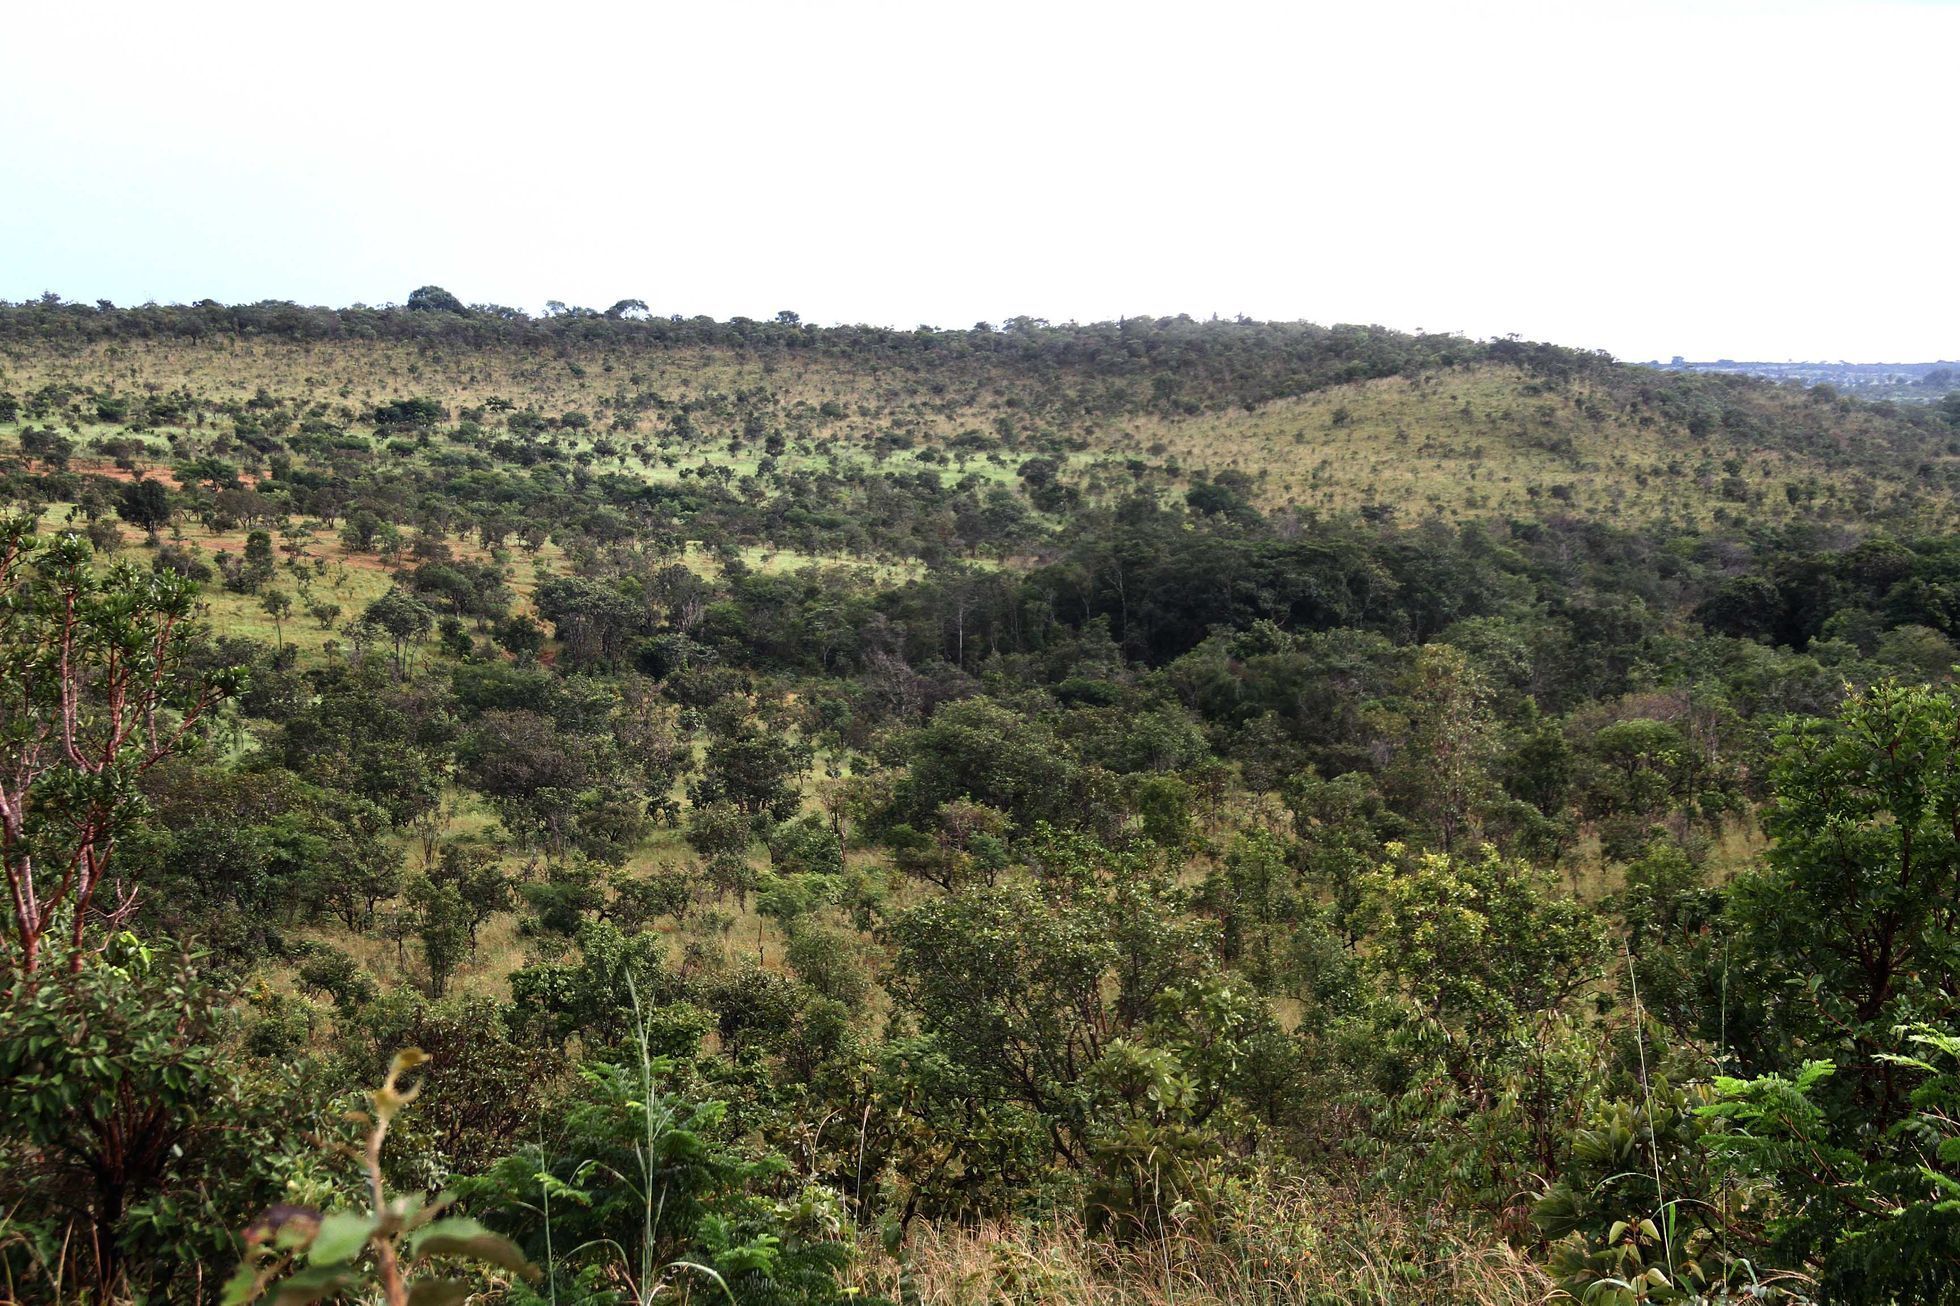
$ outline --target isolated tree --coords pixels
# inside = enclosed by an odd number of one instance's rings
[[[752,819],[734,802],[723,799],[698,805],[690,815],[686,836],[688,843],[706,860],[710,882],[719,898],[732,889],[745,896],[751,876],[747,863],[747,851],[754,838]]]
[[[1410,709],[1402,749],[1390,777],[1394,791],[1430,822],[1445,853],[1453,850],[1475,828],[1478,808],[1495,788],[1489,769],[1495,753],[1494,728],[1488,707],[1489,688],[1461,650],[1445,644],[1429,644],[1418,652],[1410,691]]]
[[[539,586],[535,598],[539,613],[553,624],[565,657],[574,665],[582,667],[608,663],[622,652],[630,635],[637,629],[644,615],[643,606],[606,583],[583,577],[554,577]]]
[[[184,650],[185,627],[193,612],[195,587],[170,572],[142,571],[124,563],[98,574],[87,541],[69,534],[45,544],[35,539],[28,517],[0,520],[0,664],[8,690],[0,704],[0,850],[10,894],[9,929],[0,968],[35,971],[51,931],[66,927],[73,968],[80,967],[86,928],[98,915],[121,920],[135,907],[133,887],[106,906],[98,902],[117,835],[140,801],[136,781],[158,761],[193,744],[211,706],[237,688],[237,676],[226,671],[192,673]]]
[[[439,868],[431,878],[455,888],[465,913],[471,956],[476,954],[479,927],[497,913],[509,908],[512,894],[512,883],[495,850],[483,846],[451,843],[442,848]]]
[[[343,544],[350,552],[367,552],[373,549],[383,532],[384,524],[376,513],[366,508],[360,508],[349,514],[340,531]]]
[[[188,487],[201,483],[208,484],[214,492],[238,484],[238,467],[231,462],[210,454],[205,454],[186,462],[179,467],[178,476],[180,483]]]
[[[364,612],[363,619],[389,636],[393,643],[393,658],[395,678],[399,681],[406,677],[410,659],[410,650],[430,631],[435,616],[429,608],[417,599],[398,588],[391,588],[388,593],[373,602]]]
[[[915,827],[926,828],[943,804],[966,797],[1006,812],[1021,826],[1043,819],[1070,823],[1084,818],[1081,768],[1048,728],[1028,721],[997,703],[981,699],[948,704],[926,725],[905,735],[901,741],[912,765],[898,795],[902,811]]]
[[[400,895],[404,882],[401,853],[387,836],[393,832],[383,822],[378,806],[354,799],[346,805],[354,819],[342,821],[342,835],[333,846],[334,859],[319,877],[311,896],[327,908],[350,930],[372,928],[382,902]]]
[[[1220,949],[1224,958],[1239,965],[1263,992],[1275,991],[1285,949],[1300,933],[1300,921],[1309,909],[1296,887],[1295,874],[1287,863],[1285,846],[1279,838],[1262,830],[1239,835],[1229,848],[1221,866],[1207,878],[1204,899],[1217,915],[1221,925]]]
[[[1286,800],[1293,813],[1294,830],[1298,840],[1294,855],[1306,884],[1326,901],[1332,924],[1352,947],[1359,932],[1359,912],[1365,878],[1378,866],[1384,844],[1402,833],[1403,824],[1370,778],[1355,772],[1324,780],[1310,770],[1294,778],[1286,787]]]
[[[528,664],[535,661],[545,642],[545,633],[535,619],[521,612],[496,623],[493,634],[499,646],[511,654],[519,664]]]
[[[168,491],[159,480],[144,478],[124,485],[117,503],[118,516],[146,531],[153,546],[156,542],[157,533],[171,519],[172,509]]]
[[[1851,698],[1836,718],[1801,722],[1780,735],[1765,826],[1774,840],[1766,866],[1736,881],[1732,910],[1741,929],[1739,953],[1766,972],[1746,992],[1762,995],[1781,1062],[1821,1056],[1841,1066],[1831,1089],[1854,1098],[1836,1111],[1843,1130],[1883,1129],[1902,1115],[1912,1078],[1885,1058],[1906,1051],[1902,1027],[1914,1020],[1954,1021],[1960,984],[1960,944],[1954,929],[1956,895],[1960,895],[1960,696],[1953,691],[1883,683]]]
[[[466,311],[465,306],[459,298],[442,287],[431,285],[425,285],[411,292],[406,300],[406,307],[413,311],[436,311],[462,313]]]
[[[766,729],[750,718],[725,721],[714,731],[704,756],[701,777],[690,785],[690,797],[697,806],[727,800],[751,817],[767,815],[781,821],[793,816],[801,800],[800,783],[809,766],[813,750],[807,745],[794,742],[781,730]]]
[[[824,996],[854,1011],[860,1008],[871,991],[871,985],[857,940],[847,933],[815,922],[801,922],[790,932],[784,959],[798,978]]]
[[[372,418],[378,428],[428,428],[445,417],[445,409],[433,399],[418,396],[394,400],[377,406],[373,411]]]
[[[275,631],[278,648],[283,652],[283,621],[293,608],[293,602],[290,596],[281,590],[271,590],[261,596],[261,605],[275,625]]]
[[[446,993],[449,980],[469,952],[471,931],[470,913],[456,884],[418,878],[410,883],[407,898],[416,915],[416,931],[422,945],[431,998],[441,998]]]
[[[484,712],[473,731],[461,741],[457,756],[470,783],[491,798],[513,832],[546,834],[553,843],[562,840],[578,792],[594,782],[591,750],[574,738],[563,736],[551,718],[528,710]]]

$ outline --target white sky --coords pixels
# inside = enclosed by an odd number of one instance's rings
[[[1215,3],[671,3],[219,5],[18,0],[0,29],[0,297],[181,301],[393,302],[432,282],[472,302],[607,304],[637,296],[658,311],[955,326],[1025,314],[1057,320],[1190,312],[1528,336],[1644,359],[1669,356],[1907,361],[1960,356],[1960,73],[1960,5],[1932,3]]]

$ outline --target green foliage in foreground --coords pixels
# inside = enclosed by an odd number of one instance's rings
[[[358,1117],[369,1128],[364,1157],[372,1203],[367,1209],[339,1209],[323,1212],[287,1205],[273,1207],[246,1232],[247,1255],[222,1290],[222,1306],[246,1306],[265,1297],[282,1306],[297,1306],[350,1294],[376,1296],[388,1306],[429,1306],[461,1302],[471,1294],[468,1282],[443,1276],[434,1266],[455,1258],[496,1267],[522,1278],[535,1278],[538,1273],[509,1241],[493,1234],[472,1218],[442,1215],[450,1198],[388,1197],[381,1168],[381,1155],[392,1120],[421,1093],[421,1084],[403,1085],[400,1078],[415,1071],[427,1058],[417,1049],[397,1054],[381,1087],[372,1094],[372,1113]]]
[[[1181,323],[869,336],[574,315],[515,326],[425,292],[411,310],[312,322],[415,342],[342,387],[333,350],[302,378],[283,349],[190,349],[212,314],[0,312],[0,333],[157,330],[123,365],[238,366],[223,384],[146,387],[91,373],[94,353],[7,355],[0,386],[29,427],[0,459],[0,488],[57,526],[0,570],[0,671],[27,696],[4,705],[9,886],[0,1003],[0,1293],[94,1306],[250,1297],[610,1303],[910,1299],[1334,1301],[1578,1300],[1952,1300],[1960,699],[1945,679],[1960,633],[1960,549],[1920,529],[1948,480],[1946,419],[1697,378],[1652,381],[1603,361],[1505,343],[1463,368],[1449,339]],[[1430,456],[1473,425],[1516,424],[1554,460],[1629,439],[1585,475],[1727,506],[1641,526],[1552,493],[1542,515],[1317,514],[1246,470],[1184,466],[1194,432],[1315,419],[1318,392],[1366,377],[1332,425],[1401,439],[1363,390],[1452,408],[1450,427],[1406,432]],[[1464,501],[1514,493],[1512,462],[1462,449]],[[458,342],[475,330],[565,351],[490,357]],[[936,370],[862,381],[867,349]],[[350,1127],[348,1089],[387,1080],[379,1111]],[[107,755],[61,746],[69,719]],[[312,329],[269,307],[239,320]],[[1896,538],[1848,521],[1881,509]]]
[[[315,1124],[306,1077],[250,1064],[230,1044],[224,1000],[190,961],[144,945],[124,933],[101,951],[9,988],[0,1011],[0,1206],[7,1214],[0,1264],[21,1292],[118,1295],[138,1289],[158,1300],[194,1297],[199,1283],[214,1284],[235,1254],[231,1230],[241,1214],[284,1190],[311,1193],[325,1179],[296,1145],[299,1132]]]

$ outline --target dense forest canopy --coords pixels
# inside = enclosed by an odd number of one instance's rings
[[[640,301],[532,316],[421,287],[401,307],[0,305],[0,649],[10,690],[0,705],[0,1294],[25,1301],[816,1302],[1960,1301],[1956,877],[1960,872],[1960,557],[1950,530],[1960,403],[1895,406],[1737,376],[1660,372],[1557,346],[1295,323],[1162,319],[907,330],[653,316]]]

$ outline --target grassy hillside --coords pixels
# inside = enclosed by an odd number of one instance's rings
[[[439,1188],[541,1268],[535,1294],[490,1268],[468,1271],[471,1300],[514,1306],[682,1299],[703,1266],[741,1303],[1257,1303],[1616,1300],[1628,1275],[1673,1297],[1806,1303],[1890,1231],[1949,1214],[1951,1122],[1890,1101],[1908,1020],[1956,1029],[1952,740],[1960,730],[1960,552],[1951,534],[1957,419],[1731,377],[1658,374],[1573,350],[1346,327],[1178,320],[909,332],[565,314],[219,306],[126,310],[0,304],[0,681],[21,688],[0,722],[8,901],[0,930],[0,1299],[204,1302],[248,1248],[237,1234],[272,1203],[284,1220]],[[1698,1110],[1828,1058],[1853,1090],[1816,1107],[1846,1167],[1837,1227],[1792,1243],[1790,1213],[1823,1209],[1807,1166],[1771,1173]],[[423,1098],[388,1138],[379,1181],[339,1164],[343,1107],[406,1046],[431,1053]],[[122,735],[112,784],[52,741],[125,712],[167,728]],[[1905,941],[1882,976],[1856,965],[1869,926]],[[113,842],[106,879],[27,874],[50,863],[93,868]]]
[[[671,342],[637,336],[481,343],[455,338],[286,340],[233,333],[74,340],[14,331],[0,355],[0,392],[19,396],[21,421],[47,421],[84,440],[121,434],[124,424],[99,420],[100,404],[178,395],[190,422],[148,428],[205,442],[223,436],[226,415],[271,398],[350,430],[371,430],[374,410],[394,400],[425,396],[491,434],[519,419],[590,469],[671,485],[689,468],[724,468],[737,479],[842,467],[1012,486],[1028,457],[1052,457],[1091,501],[1116,499],[1138,488],[1180,495],[1199,479],[1229,472],[1249,477],[1246,494],[1265,511],[1394,513],[1401,520],[1560,512],[1617,521],[1702,523],[1744,509],[1753,521],[1892,515],[1923,526],[1946,522],[1951,511],[1952,433],[1932,412],[1892,410],[1740,378],[1657,373],[1566,351],[1475,346],[1421,353],[1426,337],[1395,337],[1407,352],[1355,379],[1285,356],[1250,326],[1207,324],[1249,360],[1239,370],[1261,379],[1186,377],[1148,359],[1123,372],[1034,336],[1029,350],[908,355],[871,347],[796,348],[736,341]]]

